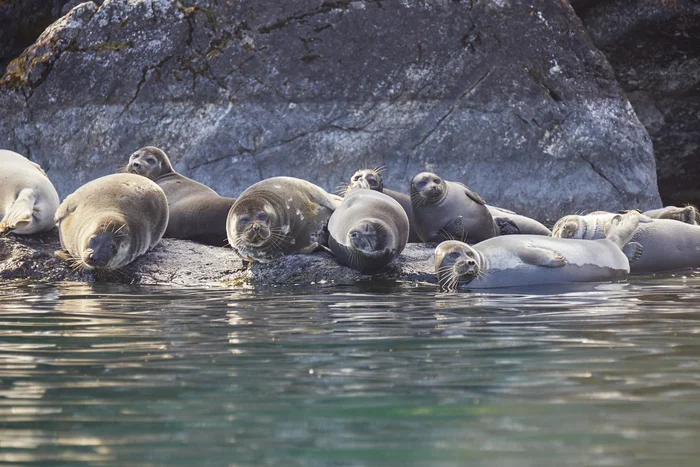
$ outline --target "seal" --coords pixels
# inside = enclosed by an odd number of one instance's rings
[[[71,262],[77,268],[104,270],[114,270],[125,266],[157,244],[165,232],[168,222],[168,209],[166,197],[163,191],[156,183],[142,176],[122,173],[104,176],[82,186],[64,200],[56,211],[55,220],[58,224],[62,250],[56,252],[57,257]]]
[[[408,217],[400,204],[386,194],[368,189],[354,189],[347,194],[340,205],[330,217],[328,225],[330,251],[343,263],[365,274],[370,274],[376,272],[388,264],[404,250],[409,236],[409,224]]]
[[[414,228],[411,216],[411,204],[410,197],[406,194],[393,190],[385,188],[382,173],[385,167],[378,167],[373,169],[362,169],[357,171],[351,176],[350,181],[343,189],[342,194],[343,196],[353,189],[360,187],[363,182],[367,182],[367,187],[371,190],[386,194],[400,204],[404,210],[409,220],[409,234],[408,243],[420,243],[421,240]]]
[[[639,227],[623,250],[629,258],[631,274],[639,274],[670,271],[693,267],[700,267],[700,226],[685,223],[669,219],[653,219],[641,214]],[[553,237],[592,240],[602,238],[616,214],[604,212],[599,212],[583,216],[573,215],[566,216],[559,220],[553,228]]]
[[[514,213],[516,212],[493,206],[486,205],[493,218],[500,235],[523,234],[541,235],[546,236],[551,236],[551,231],[545,226],[534,219]]]
[[[0,150],[0,215],[0,236],[11,232],[21,235],[27,235],[47,231],[54,227],[54,215],[59,205],[59,198],[55,188],[45,173],[38,164],[32,162],[23,156],[15,152],[7,150]]]
[[[669,219],[678,221],[693,225],[698,225],[698,220],[700,220],[700,216],[696,207],[691,205],[683,207],[669,206],[662,208],[643,212],[644,215],[650,218],[659,219]]]
[[[229,212],[236,200],[232,198],[223,197],[207,186],[180,174],[174,170],[166,153],[157,147],[148,146],[139,149],[130,156],[126,171],[132,173],[144,176],[154,181],[164,192],[168,201],[169,213],[169,222],[164,237],[192,240],[216,246],[221,246],[225,244],[227,235],[226,230],[226,220]]]
[[[332,213],[340,204],[342,200],[339,196],[330,194],[317,185],[301,179],[290,177],[274,177],[256,183],[243,192],[231,208],[226,223],[229,243],[244,259],[266,263],[285,255],[300,253],[310,253],[319,247],[326,246],[328,238],[327,223]]]
[[[512,235],[495,237],[472,246],[458,241],[446,241],[437,246],[435,254],[435,268],[439,284],[443,289],[453,290],[461,286],[472,289],[522,286],[528,285],[622,280],[626,278],[630,268],[628,260],[621,249],[630,239],[639,224],[639,213],[633,212],[623,215],[616,215],[610,224],[606,238],[594,241],[570,240],[534,235]]]
[[[449,239],[459,239],[469,243],[476,243],[498,235],[493,218],[483,199],[476,193],[461,183],[446,181],[434,173],[422,172],[413,177],[410,183],[412,216],[416,232],[423,242],[439,242]]]

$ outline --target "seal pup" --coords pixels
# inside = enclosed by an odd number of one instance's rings
[[[449,239],[459,239],[469,243],[476,243],[498,235],[493,218],[483,199],[476,193],[461,183],[446,181],[434,173],[422,172],[413,177],[410,184],[411,200],[411,212],[414,226],[418,235],[423,242],[439,242]]]
[[[630,264],[630,271],[634,274],[670,271],[693,267],[700,267],[700,226],[685,223],[669,219],[653,219],[641,214],[639,226],[630,242],[622,250],[627,254]],[[559,220],[553,228],[553,237],[592,240],[602,238],[616,214],[604,212],[599,212],[583,216],[573,215],[566,216]]]
[[[606,237],[595,241],[571,240],[534,235],[512,235],[495,237],[472,246],[458,241],[446,241],[437,246],[435,254],[435,269],[439,284],[443,289],[453,290],[462,285],[468,288],[490,288],[545,284],[623,280],[630,271],[628,259],[621,249],[631,238],[639,223],[639,213],[633,212],[624,215],[616,215],[611,222]]]
[[[11,232],[21,235],[27,235],[49,230],[55,226],[54,216],[59,204],[59,198],[55,188],[41,167],[18,153],[7,150],[0,150],[0,236],[5,235]]]
[[[330,250],[341,262],[365,274],[374,273],[391,262],[405,248],[409,235],[409,224],[408,217],[400,204],[389,196],[381,192],[357,188],[347,193],[339,207],[331,215],[328,225]]]
[[[203,184],[177,173],[173,168],[166,153],[157,147],[148,146],[139,149],[130,156],[126,171],[132,173],[144,176],[154,181],[164,192],[168,201],[169,213],[169,222],[164,237],[192,240],[217,246],[225,245],[227,235],[226,230],[226,220],[229,212],[236,200],[232,198],[221,197],[215,191]]]
[[[551,231],[545,226],[534,219],[514,213],[515,212],[498,207],[486,205],[493,218],[500,235],[523,234],[541,235],[546,236],[551,236]]]
[[[121,268],[143,254],[158,243],[165,232],[168,222],[168,209],[166,197],[163,191],[156,183],[142,176],[122,173],[109,175],[94,180],[80,187],[63,201],[56,212],[55,219],[58,225],[62,250],[56,252],[57,257],[71,262],[78,268],[105,270],[113,270]]]
[[[226,223],[229,243],[243,258],[250,261],[269,262],[284,255],[299,253],[311,253],[316,249],[327,245],[328,236],[327,223],[333,211],[340,205],[342,198],[328,193],[319,186],[301,179],[290,177],[273,177],[256,183],[243,192],[231,208]]]
[[[644,215],[650,218],[659,219],[669,219],[678,221],[693,225],[698,225],[698,221],[700,216],[696,207],[691,205],[683,207],[669,206],[658,209],[651,210],[643,212]]]
[[[362,181],[366,182],[370,190],[386,194],[400,204],[404,210],[409,220],[409,234],[408,243],[420,243],[421,239],[416,232],[411,219],[411,204],[410,197],[406,194],[393,190],[384,187],[382,172],[385,167],[379,167],[372,169],[362,169],[357,171],[351,176],[350,181],[347,185],[343,187],[342,196],[346,195],[352,189],[360,187]]]

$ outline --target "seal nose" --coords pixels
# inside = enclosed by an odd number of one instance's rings
[[[467,261],[467,264],[470,266],[474,266],[476,264],[474,260],[472,259],[471,259]]]
[[[137,168],[141,167],[140,166],[140,163],[138,161],[134,161],[133,163],[132,161],[132,167]]]
[[[436,194],[438,190],[438,187],[435,185],[434,185],[430,187],[430,193],[432,194]]]

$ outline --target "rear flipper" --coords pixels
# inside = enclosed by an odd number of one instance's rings
[[[636,242],[630,242],[624,246],[622,250],[625,255],[626,255],[628,259],[630,264],[634,264],[636,262],[640,260],[643,254],[643,247],[640,243]]]
[[[552,268],[564,267],[568,263],[563,255],[556,251],[548,248],[532,245],[527,245],[525,251],[520,254],[520,258],[524,263],[537,266]]]
[[[631,211],[623,215],[615,215],[611,220],[609,224],[605,226],[605,234],[606,238],[617,245],[622,250],[627,243],[631,240],[639,225],[640,221],[640,215],[638,211]]]
[[[30,189],[22,189],[19,193],[16,199],[7,212],[5,216],[0,223],[0,234],[5,234],[11,231],[19,229],[26,229],[31,224],[36,198],[34,191]]]

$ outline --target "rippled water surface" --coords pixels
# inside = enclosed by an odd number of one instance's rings
[[[176,466],[319,465],[496,465],[500,466],[631,465],[700,466],[700,277],[637,278],[625,284],[598,284],[576,288],[480,294],[439,294],[434,288],[364,284],[354,288],[329,287],[255,291],[138,287],[96,284],[0,285],[0,465],[161,465]]]

